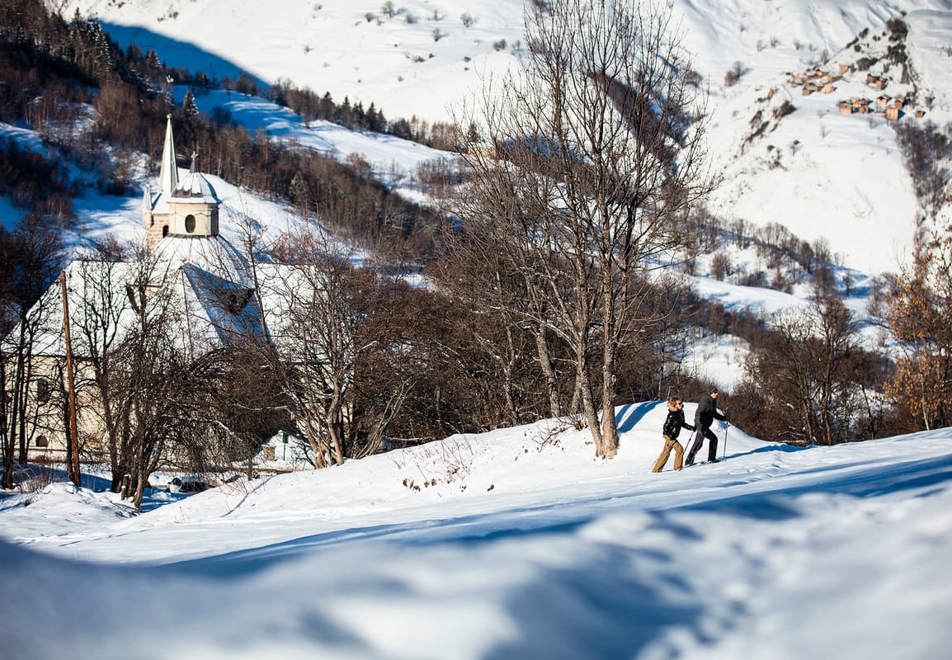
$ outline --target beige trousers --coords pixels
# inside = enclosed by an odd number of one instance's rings
[[[664,435],[665,442],[664,447],[652,470],[654,472],[661,472],[668,460],[670,454],[673,448],[675,453],[674,470],[681,470],[683,462],[683,454],[684,450],[681,444],[677,440]]]

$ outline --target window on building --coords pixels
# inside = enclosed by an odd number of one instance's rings
[[[187,233],[192,233],[195,231],[195,227],[196,223],[194,215],[187,215],[185,219],[185,229]]]
[[[52,387],[49,381],[43,377],[36,380],[36,395],[38,403],[43,404],[48,403],[51,398],[52,392]]]
[[[163,226],[162,235],[164,237],[168,236],[169,232],[169,227],[170,226],[167,225]]]
[[[48,447],[49,443],[48,437],[44,435],[40,435],[35,438],[35,446],[40,448],[44,448]]]
[[[245,309],[254,293],[253,289],[217,289],[215,292],[225,309],[232,314],[237,314]]]

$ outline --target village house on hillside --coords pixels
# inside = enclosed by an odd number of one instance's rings
[[[90,355],[103,355],[110,346],[118,346],[128,332],[147,317],[159,319],[176,350],[193,359],[234,342],[252,340],[279,343],[291,289],[302,288],[290,266],[272,263],[256,263],[252,274],[250,259],[220,234],[221,204],[212,183],[198,169],[193,155],[191,169],[180,178],[176,164],[171,119],[168,120],[157,190],[147,186],[143,196],[142,219],[146,235],[146,249],[133,260],[75,259],[65,267],[65,280],[77,383],[91,383],[96,376]],[[30,318],[34,320],[32,349],[26,357],[30,392],[22,435],[28,442],[30,459],[63,460],[66,454],[68,427],[64,378],[65,347],[63,291],[57,280],[31,309]],[[103,405],[97,398],[95,386],[77,388],[80,447],[85,458],[95,460],[103,457],[102,434]],[[17,331],[3,340],[5,354],[13,354]],[[256,289],[255,282],[266,283]]]

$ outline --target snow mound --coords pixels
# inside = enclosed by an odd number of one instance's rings
[[[68,543],[73,531],[80,530],[80,534],[87,534],[88,530],[104,527],[133,516],[134,512],[130,507],[113,502],[111,493],[96,493],[86,488],[79,488],[68,482],[53,482],[37,491],[7,496],[0,500],[0,513],[8,530],[15,527],[16,533],[4,536],[16,541],[28,543],[39,541],[51,537],[56,537],[58,543]]]

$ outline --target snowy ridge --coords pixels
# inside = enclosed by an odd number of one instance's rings
[[[952,602],[952,584],[937,579],[952,549],[951,429],[828,448],[799,448],[763,443],[731,428],[726,462],[659,474],[647,472],[659,449],[663,405],[649,402],[619,408],[623,450],[616,461],[594,462],[583,431],[567,430],[539,450],[548,422],[445,441],[357,461],[333,469],[261,479],[240,491],[209,491],[128,520],[85,527],[76,521],[28,528],[30,507],[0,510],[1,534],[66,557],[99,562],[89,566],[0,544],[4,564],[12,571],[0,585],[3,648],[32,658],[52,657],[65,639],[79,652],[104,658],[172,656],[186,651],[203,657],[376,658],[431,657],[706,657],[940,657],[950,640],[944,613]],[[442,478],[470,446],[469,472],[450,482]],[[438,484],[416,490],[403,485],[402,478],[420,483],[428,476]],[[65,590],[83,595],[84,608],[74,608]],[[54,629],[36,611],[58,617]]]

